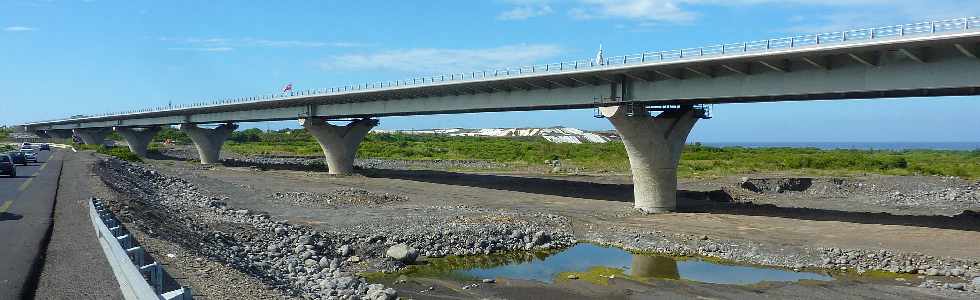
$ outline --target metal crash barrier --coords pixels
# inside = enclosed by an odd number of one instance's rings
[[[176,290],[164,291],[164,271],[161,265],[152,259],[115,217],[111,211],[98,199],[92,198],[90,202],[90,216],[101,246],[119,284],[121,293],[125,299],[153,300],[192,300],[191,288],[186,287],[180,287]]]

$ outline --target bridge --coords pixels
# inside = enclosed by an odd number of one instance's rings
[[[482,112],[596,108],[596,116],[607,118],[623,138],[633,173],[635,207],[646,212],[666,212],[676,209],[676,169],[687,135],[699,119],[709,118],[703,105],[731,103],[977,95],[980,82],[980,19],[976,17],[844,31],[687,49],[591,59],[496,70],[442,75],[295,92],[281,95],[267,95],[27,123],[20,128],[44,136],[67,137],[77,135],[86,143],[99,144],[112,129],[122,134],[135,154],[145,155],[148,144],[160,126],[177,125],[194,141],[203,164],[218,163],[221,146],[240,122],[299,120],[321,145],[331,174],[351,174],[354,156],[362,139],[378,122],[377,117]],[[341,120],[351,121],[343,126],[328,123]],[[221,124],[211,130],[199,124]]]

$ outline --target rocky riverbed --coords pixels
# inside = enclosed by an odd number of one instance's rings
[[[363,206],[377,206],[406,201],[408,197],[386,193],[373,193],[362,189],[350,188],[340,188],[328,193],[290,192],[277,192],[270,195],[270,198],[283,201],[287,201],[293,204],[305,207],[315,207],[319,208],[328,207],[333,208]]]
[[[976,208],[976,182],[944,177],[869,176],[840,178],[808,178],[766,175],[682,183],[680,196],[682,202],[707,200],[711,205],[684,213],[647,216],[630,211],[629,187],[617,176],[523,176],[414,171],[373,176],[329,176],[313,171],[261,170],[224,166],[203,166],[182,162],[151,161],[149,165],[114,162],[122,167],[103,167],[116,173],[102,178],[130,178],[148,172],[155,174],[127,186],[153,186],[154,193],[209,200],[195,206],[240,218],[265,215],[273,224],[256,229],[223,222],[205,228],[232,234],[235,246],[250,249],[233,257],[244,256],[248,266],[255,262],[267,269],[242,268],[232,257],[216,255],[290,295],[329,296],[330,291],[346,291],[355,296],[360,288],[322,289],[319,284],[334,277],[317,276],[322,272],[353,277],[359,271],[395,271],[412,258],[562,248],[582,239],[635,251],[714,258],[740,263],[825,272],[888,278],[884,286],[878,283],[866,293],[873,296],[896,287],[933,291],[938,298],[970,298],[978,293],[972,281],[980,275],[974,242],[980,218],[969,210]],[[836,284],[827,297],[837,295],[852,282]],[[309,235],[311,254],[298,249]],[[310,274],[306,263],[317,266],[324,265],[316,274]],[[417,286],[386,286],[402,292]],[[708,290],[721,291],[731,287],[713,286]],[[136,197],[154,200],[155,194]],[[772,289],[770,295],[787,295]],[[141,170],[127,176],[127,169]],[[168,181],[181,182],[166,188]],[[194,236],[207,236],[207,229]],[[485,288],[494,285],[476,282]],[[230,245],[207,247],[217,249]]]
[[[357,226],[329,232],[316,231],[308,227],[293,225],[264,213],[229,207],[226,202],[182,179],[163,175],[147,167],[114,159],[104,159],[95,169],[108,186],[120,194],[121,201],[108,203],[124,221],[131,223],[153,236],[171,241],[258,278],[286,295],[312,299],[394,299],[397,294],[396,290],[377,284],[371,284],[353,272],[366,269],[381,270],[395,270],[413,261],[417,255],[434,256],[475,254],[517,250],[540,250],[566,247],[576,242],[569,230],[568,219],[559,216],[465,207],[426,207],[422,217],[369,227]],[[355,190],[353,196],[369,195]]]
[[[980,182],[969,181],[954,177],[924,176],[915,177],[895,176],[871,176],[860,178],[834,177],[783,177],[762,176],[758,177],[742,177],[739,182],[725,188],[735,201],[748,201],[781,205],[792,205],[792,201],[798,204],[802,201],[822,201],[826,203],[846,204],[852,203],[869,211],[884,211],[905,214],[923,212],[953,215],[968,211],[980,211]]]

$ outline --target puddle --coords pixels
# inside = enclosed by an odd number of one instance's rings
[[[824,274],[808,272],[796,272],[779,269],[751,266],[730,265],[693,258],[679,258],[642,254],[635,254],[616,248],[605,247],[582,243],[561,251],[550,252],[520,253],[434,259],[424,265],[411,266],[404,271],[391,276],[405,275],[411,277],[447,278],[459,280],[478,280],[484,278],[504,278],[530,280],[552,283],[558,280],[569,280],[568,275],[575,275],[580,279],[603,285],[610,277],[624,278],[642,281],[647,281],[654,278],[692,281],[708,283],[747,285],[766,281],[773,282],[792,282],[804,280],[830,281],[834,278]]]

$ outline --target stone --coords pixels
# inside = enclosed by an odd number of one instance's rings
[[[345,244],[338,248],[336,252],[340,255],[343,256],[348,256],[352,254],[353,252],[350,246]]]
[[[925,275],[930,276],[935,276],[939,274],[939,272],[937,269],[933,268],[930,268],[925,271]]]
[[[977,277],[972,280],[972,284],[976,289],[980,289],[980,277]]]
[[[353,277],[343,277],[336,279],[337,290],[338,289],[346,289],[344,290],[351,288],[356,285],[356,279]]]
[[[537,231],[539,232],[534,233],[531,244],[536,245],[542,245],[547,242],[550,241],[550,236],[546,233],[542,231]]]
[[[321,257],[319,261],[318,260],[318,265],[322,268],[326,268],[330,267],[331,262],[332,261],[325,257]]]
[[[495,279],[488,278],[486,279],[481,279],[482,283],[495,283]]]
[[[402,243],[390,247],[386,252],[386,256],[394,260],[400,261],[404,263],[411,263],[415,261],[418,255],[418,251],[416,249],[412,248],[407,245]]]
[[[353,263],[359,263],[361,261],[360,257],[356,256],[352,256],[348,258],[347,261]]]
[[[579,277],[578,276],[574,274],[571,274],[567,276],[567,279],[573,279],[571,280],[579,279]]]

